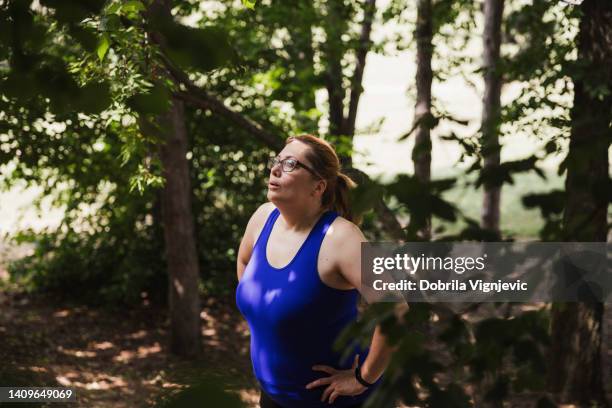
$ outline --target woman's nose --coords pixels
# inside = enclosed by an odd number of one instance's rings
[[[271,169],[271,173],[273,173],[276,177],[280,177],[282,172],[282,167],[281,163],[276,163]]]

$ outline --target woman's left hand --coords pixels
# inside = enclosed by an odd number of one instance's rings
[[[329,396],[329,404],[333,403],[337,397],[342,395],[351,396],[360,394],[368,388],[358,382],[355,376],[355,370],[358,364],[359,355],[356,355],[352,368],[348,370],[338,370],[326,365],[318,365],[312,366],[313,370],[322,371],[330,374],[330,376],[321,378],[310,383],[305,387],[308,389],[329,384],[323,393],[321,400],[324,402]]]

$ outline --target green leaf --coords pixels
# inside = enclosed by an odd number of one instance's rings
[[[200,406],[222,407],[233,408],[241,408],[245,406],[244,404],[236,394],[226,391],[226,386],[220,380],[212,379],[208,379],[205,381],[201,381],[181,391],[162,403],[156,406],[160,408],[176,408]]]
[[[75,103],[77,109],[84,113],[96,114],[107,108],[111,103],[110,83],[105,82],[99,83],[90,83],[80,89],[80,94]]]
[[[79,25],[71,24],[69,27],[69,32],[72,37],[76,40],[89,52],[93,52],[97,49],[99,42],[97,35],[93,31],[92,29],[83,27]]]
[[[114,3],[113,3],[107,8],[106,13],[109,14],[113,14],[117,13],[120,9],[121,8],[121,4],[117,2],[116,2]]]
[[[41,0],[41,5],[54,9],[56,11],[54,15],[59,22],[65,24],[79,23],[89,16],[99,14],[104,6],[106,0],[83,0],[79,1],[73,0],[66,1],[54,0]]]
[[[100,38],[100,41],[97,48],[97,54],[100,61],[104,61],[103,60],[110,46],[110,41],[109,37],[105,34]]]
[[[168,110],[170,101],[170,94],[167,89],[160,85],[157,85],[150,89],[148,93],[135,95],[127,99],[128,106],[139,113],[144,114],[153,114],[155,115],[164,113]]]
[[[144,11],[145,7],[141,1],[135,0],[130,0],[123,4],[121,8],[122,11],[128,13],[133,12]]]
[[[362,183],[350,191],[351,202],[353,206],[353,214],[359,217],[375,207],[376,204],[384,192],[383,187],[373,181]]]
[[[527,367],[521,367],[516,374],[516,378],[513,382],[513,389],[518,392],[522,392],[526,390],[535,391],[539,391],[544,389],[545,385],[544,376],[540,373],[534,372],[531,368]]]
[[[256,0],[242,0],[243,5],[247,8],[253,10],[256,4]]]
[[[185,26],[172,21],[168,22],[161,22],[160,28],[166,39],[166,46],[165,51],[170,59],[177,65],[184,68],[194,68],[203,72],[207,72],[220,67],[224,65],[228,65],[236,60],[236,55],[228,40],[228,34],[221,28],[217,27],[195,28]]]
[[[521,200],[523,205],[527,208],[539,208],[541,213],[544,218],[548,218],[552,215],[562,213],[564,206],[566,194],[564,191],[557,189],[544,193],[537,193],[524,195]]]

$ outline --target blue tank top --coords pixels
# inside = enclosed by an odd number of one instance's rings
[[[266,255],[267,244],[273,225],[281,213],[276,207],[268,218],[253,248],[252,254],[236,290],[236,300],[238,308],[248,322],[251,335],[250,351],[254,374],[264,391],[279,404],[288,408],[315,407],[343,407],[361,402],[374,390],[373,386],[358,396],[339,396],[332,405],[319,401],[327,385],[309,389],[304,386],[316,379],[329,376],[326,372],[312,370],[313,365],[326,365],[339,369],[350,369],[356,354],[360,354],[360,365],[366,359],[369,348],[360,349],[358,344],[351,345],[352,350],[349,357],[341,362],[341,352],[333,352],[333,343],[341,331],[358,317],[357,308],[358,293],[357,289],[343,290],[330,287],[321,281],[317,267],[318,254],[325,234],[338,214],[329,210],[321,216],[292,260],[285,267],[278,269],[269,264]]]

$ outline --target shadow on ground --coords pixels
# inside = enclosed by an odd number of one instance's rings
[[[248,328],[235,309],[232,298],[225,302],[211,299],[204,304],[201,316],[203,321],[203,356],[196,360],[186,361],[170,355],[166,346],[168,324],[165,310],[145,306],[130,310],[108,311],[73,305],[49,296],[19,294],[0,291],[0,386],[63,386],[76,388],[78,403],[65,404],[69,407],[149,407],[201,378],[222,378],[227,390],[236,393],[251,407],[255,407],[258,395],[251,372],[248,350]],[[9,404],[25,408],[27,404]],[[58,402],[47,406],[60,407]],[[46,405],[30,404],[41,407]]]

